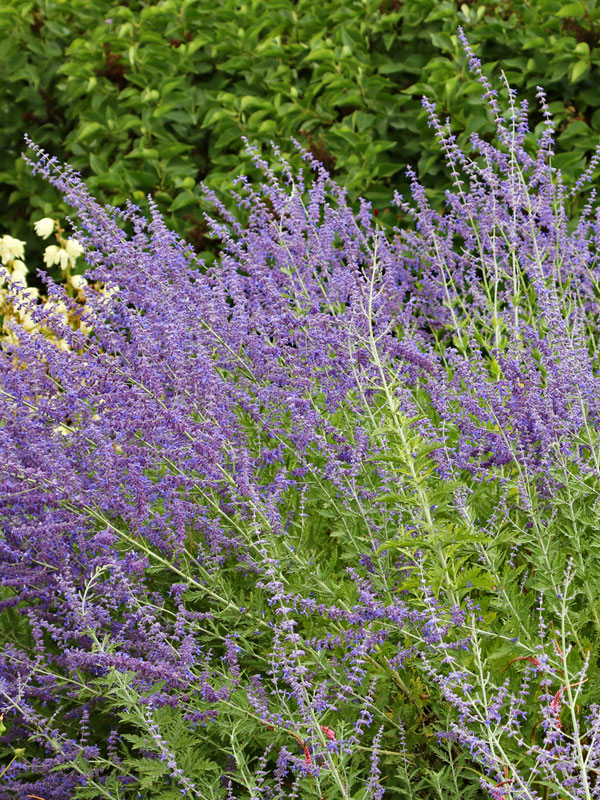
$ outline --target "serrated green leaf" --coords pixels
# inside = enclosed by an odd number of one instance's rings
[[[434,46],[439,50],[452,52],[454,49],[454,44],[451,35],[444,31],[430,33],[431,40]]]
[[[275,133],[278,129],[278,124],[274,120],[270,119],[268,120],[264,120],[260,125],[258,129],[258,134],[268,134]]]

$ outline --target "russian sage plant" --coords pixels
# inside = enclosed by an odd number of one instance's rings
[[[411,169],[414,209],[396,194],[395,204],[416,220],[415,230],[386,239],[365,202],[356,216],[321,164],[302,153],[315,174],[310,186],[280,158],[276,170],[247,146],[266,179],[258,188],[239,178],[234,198],[250,215],[245,229],[209,191],[217,213],[206,221],[221,244],[220,258],[209,269],[165,226],[154,205],[148,221],[131,202],[123,209],[98,206],[79,177],[28,140],[31,169],[54,185],[78,215],[73,231],[88,266],[78,299],[46,276],[48,302],[41,304],[6,274],[6,300],[34,323],[4,343],[0,356],[0,485],[3,639],[0,675],[2,798],[144,798],[378,800],[383,797],[589,800],[600,795],[599,578],[600,417],[597,340],[600,213],[590,200],[578,222],[566,218],[565,201],[592,177],[597,157],[570,193],[552,164],[553,125],[541,87],[542,131],[532,140],[524,102],[518,109],[509,86],[506,118],[461,30],[470,67],[480,80],[497,130],[497,146],[472,136],[475,161],[461,152],[427,100],[423,101],[454,180],[444,215],[433,211]]]

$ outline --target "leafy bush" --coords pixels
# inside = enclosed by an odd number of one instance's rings
[[[259,145],[275,140],[294,170],[302,163],[288,141],[291,134],[307,146],[348,191],[350,206],[357,211],[359,193],[381,211],[380,221],[389,232],[397,220],[387,201],[393,188],[406,195],[411,187],[404,168],[412,164],[431,192],[433,207],[443,208],[445,190],[451,188],[437,145],[427,137],[427,115],[419,106],[425,92],[445,116],[451,107],[457,144],[463,148],[474,131],[487,138],[495,133],[479,94],[477,82],[470,78],[455,31],[463,23],[489,71],[502,61],[509,80],[535,108],[535,87],[543,82],[558,128],[555,164],[571,182],[595,146],[600,128],[600,96],[597,91],[599,9],[591,2],[500,0],[462,4],[444,0],[348,0],[279,0],[225,1],[215,4],[167,0],[118,4],[104,0],[70,0],[60,3],[16,0],[0,8],[1,58],[9,66],[0,89],[0,121],[7,145],[0,156],[2,228],[24,241],[35,262],[41,260],[40,244],[30,237],[33,219],[56,213],[54,196],[33,182],[20,155],[23,132],[77,169],[100,200],[119,205],[128,197],[147,210],[145,195],[151,193],[170,226],[209,261],[218,244],[210,237],[203,218],[202,183],[225,194],[238,174],[260,177],[242,146],[241,134]],[[543,119],[534,111],[537,136],[543,128]],[[531,134],[524,144],[531,152],[535,139]]]
[[[510,103],[506,120],[461,29],[469,67],[483,86],[500,142],[497,148],[472,135],[476,160],[466,158],[425,98],[424,109],[455,181],[443,215],[431,208],[414,172],[409,173],[415,207],[393,200],[416,224],[388,239],[364,201],[355,215],[341,190],[307,151],[300,156],[317,171],[310,189],[277,150],[279,177],[251,146],[247,150],[265,179],[258,189],[242,177],[232,198],[249,216],[244,226],[209,192],[222,221],[208,220],[223,249],[209,268],[165,224],[153,203],[148,221],[131,202],[122,210],[99,206],[76,174],[31,142],[33,172],[44,175],[78,214],[77,236],[88,264],[83,308],[49,278],[47,292],[87,326],[74,327],[7,277],[9,298],[70,346],[59,350],[32,328],[0,352],[3,658],[0,667],[5,762],[2,798],[245,798],[432,798],[591,799],[600,791],[598,498],[600,494],[597,261],[600,213],[590,201],[578,221],[567,217],[568,192],[552,162],[554,124],[542,89],[537,90],[544,123],[535,158],[526,152],[527,108]]]

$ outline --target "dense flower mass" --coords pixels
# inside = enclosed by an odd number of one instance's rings
[[[411,169],[414,209],[396,194],[394,203],[416,221],[416,230],[385,238],[364,201],[356,215],[320,163],[303,154],[315,174],[310,186],[281,159],[274,169],[248,146],[265,183],[238,182],[235,198],[249,221],[243,226],[210,191],[216,218],[206,217],[222,255],[210,269],[164,224],[154,205],[149,221],[132,202],[122,210],[98,205],[78,175],[29,141],[31,170],[52,183],[78,215],[73,236],[47,248],[47,261],[68,269],[85,257],[86,274],[71,276],[66,290],[46,276],[47,302],[41,303],[8,269],[4,274],[6,301],[31,323],[12,320],[0,353],[0,604],[5,620],[0,668],[0,738],[6,754],[1,800],[33,795],[49,800],[77,798],[282,798],[481,797],[526,800],[599,797],[600,727],[596,644],[599,640],[597,530],[599,483],[598,264],[600,213],[589,203],[576,225],[566,217],[567,189],[551,164],[553,124],[539,88],[543,119],[535,157],[524,104],[518,109],[509,86],[507,119],[461,31],[470,67],[480,77],[496,127],[500,147],[472,138],[478,163],[462,153],[428,101],[423,102],[456,184],[444,214],[433,211]],[[22,258],[16,240],[4,236],[7,259]],[[50,236],[56,223],[47,217],[35,224],[39,236]]]

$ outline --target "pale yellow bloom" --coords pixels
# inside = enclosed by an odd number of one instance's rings
[[[27,287],[21,292],[21,296],[31,299],[31,300],[39,298],[39,292],[38,288],[34,287]]]
[[[73,266],[73,260],[69,256],[66,250],[60,248],[58,255],[58,262],[62,270],[66,270],[70,262]]]
[[[70,259],[67,251],[55,245],[49,245],[44,252],[44,263],[48,266],[52,266],[55,264],[60,264],[61,269],[65,270],[69,264]]]
[[[87,281],[83,276],[79,275],[72,275],[70,279],[71,284],[74,288],[78,290],[82,290],[85,286],[89,285]]]
[[[30,331],[38,327],[38,323],[34,320],[29,312],[20,312],[20,321],[22,326],[25,330]]]
[[[15,281],[26,283],[26,276],[28,269],[24,262],[18,259],[13,261],[12,273],[11,278]]]
[[[2,338],[8,345],[18,345],[19,341],[16,335],[12,329],[7,329],[3,331]]]
[[[55,228],[55,223],[53,219],[47,217],[41,219],[34,223],[34,229],[37,235],[44,239],[48,238],[51,235]]]
[[[60,425],[54,427],[53,430],[54,433],[59,433],[66,437],[71,436],[72,432],[69,427],[62,423],[58,424]]]
[[[111,287],[106,286],[102,288],[101,293],[109,299],[116,295],[120,292],[120,288],[117,284],[110,286]]]
[[[49,300],[44,303],[44,309],[53,311],[57,314],[66,318],[68,317],[68,310],[65,304],[61,301]]]
[[[4,264],[15,259],[24,259],[24,248],[25,242],[14,238],[7,234],[5,234],[0,240],[0,259]]]
[[[56,257],[60,249],[57,245],[51,245],[45,248],[43,259],[45,264],[49,267],[53,265],[58,262]]]
[[[69,256],[72,260],[74,262],[76,258],[84,252],[83,248],[80,244],[76,239],[70,239],[65,242],[64,247]]]

